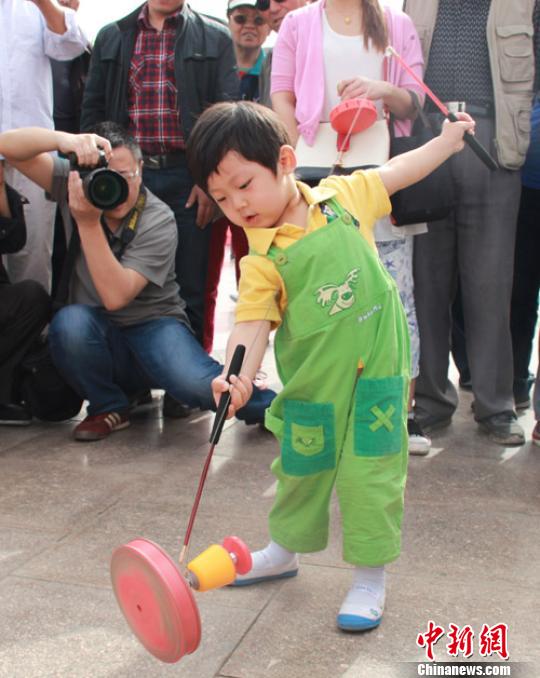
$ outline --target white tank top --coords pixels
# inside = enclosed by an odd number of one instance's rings
[[[341,80],[361,76],[376,80],[383,80],[383,62],[384,54],[376,49],[370,44],[367,50],[364,45],[363,35],[351,36],[343,35],[335,32],[330,26],[325,12],[323,12],[323,53],[325,84],[325,96],[322,114],[321,122],[328,122],[330,111],[341,101],[337,93],[337,85]],[[382,101],[375,102],[379,113],[379,117],[382,117]]]

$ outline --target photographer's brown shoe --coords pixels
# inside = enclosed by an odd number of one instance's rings
[[[129,416],[127,412],[110,412],[86,417],[74,430],[74,439],[80,441],[93,441],[100,440],[107,437],[113,432],[127,428],[130,424]]]

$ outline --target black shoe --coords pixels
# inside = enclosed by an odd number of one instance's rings
[[[180,403],[167,393],[165,393],[163,403],[163,416],[167,418],[175,418],[177,419],[186,418],[192,413],[192,408],[182,403]]]
[[[478,421],[478,424],[482,431],[488,434],[491,440],[500,445],[517,446],[525,444],[525,435],[522,427],[518,424],[515,412],[502,412],[485,418]]]
[[[528,409],[531,404],[530,396],[530,392],[532,384],[527,383],[523,384],[522,383],[518,384],[514,383],[514,387],[513,392],[515,408],[517,410],[521,410]]]
[[[152,403],[152,392],[148,389],[137,394],[131,397],[129,401],[129,410],[131,411],[138,407]]]
[[[515,378],[513,384],[513,391],[515,410],[521,410],[528,409],[531,405],[530,393],[535,381],[535,375],[529,372],[528,376],[524,378]]]
[[[408,449],[410,454],[415,455],[424,456],[428,454],[431,448],[431,440],[425,433],[415,418],[407,418],[408,442]]]
[[[438,418],[429,416],[431,417],[424,418],[414,417],[419,424],[424,433],[430,433],[434,431],[448,427],[452,421],[452,417],[446,417]]]
[[[25,408],[20,405],[14,404],[0,404],[0,425],[23,426],[29,425],[32,421],[32,416]]]

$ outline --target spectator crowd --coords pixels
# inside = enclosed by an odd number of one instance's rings
[[[44,415],[30,393],[29,362],[43,372],[41,391],[61,400],[69,393],[87,402],[86,417],[73,428],[76,441],[96,441],[129,426],[132,408],[152,398],[151,389],[163,389],[163,416],[187,417],[193,408],[216,409],[211,384],[225,368],[211,356],[217,291],[227,240],[231,242],[239,294],[236,321],[250,323],[245,304],[250,292],[240,263],[253,249],[240,223],[232,223],[224,204],[209,197],[208,186],[197,185],[186,151],[193,129],[203,112],[218,102],[249,101],[273,110],[282,122],[302,168],[316,153],[324,178],[334,164],[336,146],[324,147],[334,110],[341,103],[359,98],[373,101],[378,146],[390,157],[391,138],[415,136],[424,122],[438,135],[445,118],[417,80],[422,80],[450,110],[468,113],[475,120],[475,136],[497,161],[497,169],[488,169],[469,148],[447,160],[447,188],[453,195],[453,206],[441,220],[397,226],[390,217],[378,217],[370,233],[382,264],[397,286],[407,322],[411,364],[406,417],[409,454],[429,453],[431,432],[449,425],[458,405],[460,390],[473,391],[472,416],[482,432],[499,445],[523,445],[527,437],[516,414],[533,406],[536,423],[531,439],[540,446],[540,376],[531,373],[540,286],[540,0],[405,0],[401,11],[374,0],[227,0],[227,22],[194,11],[185,0],[147,0],[130,14],[102,28],[91,45],[77,21],[78,0],[2,0],[0,14],[0,425],[27,425]],[[248,424],[261,424],[276,394],[257,379],[250,399],[236,414]],[[354,169],[375,164],[358,148]],[[460,373],[458,386],[448,377],[451,355]],[[408,66],[406,71],[386,51],[391,44]],[[56,420],[75,416],[59,404]],[[264,46],[271,31],[276,33],[273,50]]]

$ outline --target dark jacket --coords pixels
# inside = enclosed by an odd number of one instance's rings
[[[228,29],[217,20],[195,12],[184,4],[175,44],[175,75],[179,93],[181,120],[186,140],[198,116],[210,104],[220,101],[238,99],[239,83],[233,46]],[[142,6],[129,15],[104,27],[98,34],[93,51],[83,101],[81,120],[81,131],[91,130],[97,123],[109,120],[128,126],[128,80],[130,64],[137,33],[137,19]]]

